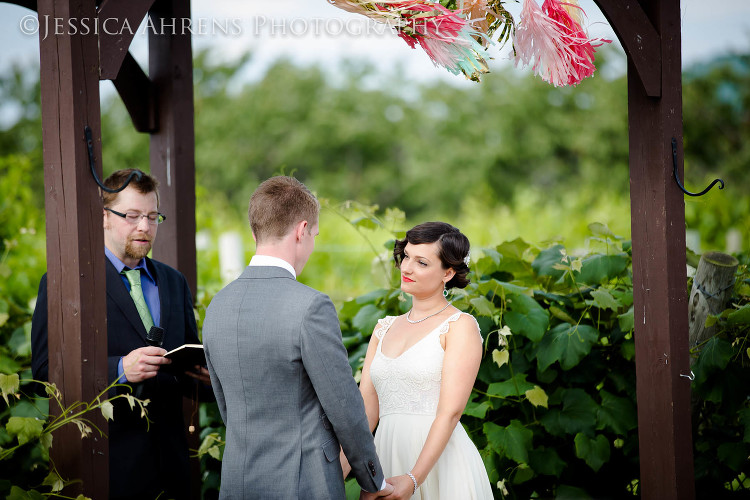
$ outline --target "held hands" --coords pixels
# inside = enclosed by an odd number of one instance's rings
[[[395,476],[387,479],[386,482],[393,486],[393,492],[384,497],[384,500],[406,500],[411,498],[414,493],[414,484],[412,480],[408,475],[404,474],[405,475]]]
[[[171,360],[163,357],[167,350],[154,346],[148,346],[133,350],[123,358],[123,370],[128,382],[137,383],[155,377],[161,365],[171,363]]]
[[[394,489],[392,485],[386,482],[386,487],[379,491],[371,493],[361,489],[360,500],[369,500],[386,497],[393,493]]]

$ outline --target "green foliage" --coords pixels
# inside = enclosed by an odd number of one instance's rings
[[[150,401],[143,401],[128,394],[121,394],[107,398],[107,392],[118,384],[113,383],[89,402],[75,402],[66,406],[63,402],[62,395],[55,384],[35,381],[15,374],[0,374],[0,390],[5,403],[0,409],[0,461],[2,465],[0,479],[0,494],[9,498],[28,499],[45,498],[52,495],[58,498],[70,498],[61,494],[65,487],[80,480],[66,480],[59,475],[50,457],[50,450],[53,445],[53,433],[62,427],[76,425],[82,439],[88,438],[95,430],[102,438],[103,432],[91,421],[91,412],[99,411],[107,421],[114,418],[112,400],[126,398],[132,410],[139,411],[142,418],[147,418],[146,407]],[[55,415],[48,415],[49,401],[53,401],[58,409]],[[34,388],[43,386],[47,398],[34,395]],[[31,393],[24,393],[21,389],[22,384],[31,389]],[[87,498],[79,494],[76,500]]]
[[[740,495],[746,495],[750,489],[750,459],[750,390],[750,315],[746,314],[750,306],[750,257],[741,254],[733,294],[727,309],[716,317],[717,334],[692,350],[697,359],[692,369],[695,375],[693,386],[693,442],[695,453],[696,496],[700,498],[710,496],[715,490],[716,484],[726,483],[728,488]]]
[[[498,498],[602,498],[637,497],[639,474],[632,303],[630,244],[601,224],[592,224],[591,252],[574,257],[559,243],[541,249],[519,240],[502,243],[474,256],[472,283],[464,290],[454,290],[454,305],[476,316],[485,340],[485,356],[462,420],[482,455]],[[717,319],[720,333],[696,349],[694,427],[696,478],[701,497],[731,495],[732,488],[746,494],[750,486],[746,478],[750,472],[750,406],[746,387],[750,387],[750,322],[745,312],[750,298],[750,274],[745,264],[738,272],[734,301],[729,310]],[[411,302],[395,289],[382,289],[346,302],[339,314],[354,371],[360,368],[375,318],[405,313]]]

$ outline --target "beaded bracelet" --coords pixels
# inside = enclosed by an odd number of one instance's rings
[[[415,477],[412,473],[411,471],[410,471],[405,474],[408,475],[410,477],[413,482],[414,489],[413,490],[413,495],[415,494],[418,487],[418,485],[417,481]]]

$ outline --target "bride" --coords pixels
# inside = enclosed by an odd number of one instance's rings
[[[482,357],[482,338],[475,318],[458,310],[447,301],[447,289],[468,285],[469,240],[456,228],[443,222],[426,222],[407,231],[405,239],[395,242],[394,258],[401,271],[401,289],[412,296],[412,307],[405,315],[387,317],[379,321],[371,338],[363,367],[360,388],[371,430],[377,426],[375,444],[388,481],[396,489],[385,499],[460,500],[493,498],[487,473],[477,450],[459,421],[473,387]]]

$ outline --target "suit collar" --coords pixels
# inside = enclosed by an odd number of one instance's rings
[[[238,279],[261,279],[284,278],[295,280],[294,279],[293,275],[287,270],[280,267],[272,266],[247,266]]]

